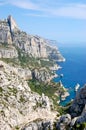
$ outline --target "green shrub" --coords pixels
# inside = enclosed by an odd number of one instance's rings
[[[2,87],[0,87],[0,93],[4,92],[3,91]]]
[[[13,93],[13,95],[16,95],[17,93],[17,89],[16,88],[12,88],[8,87],[9,91],[9,93]]]
[[[20,102],[24,102],[25,100],[23,96],[21,94],[20,98]]]
[[[43,93],[51,99],[53,100],[55,110],[56,109],[58,109],[58,105],[57,102],[59,99],[59,95],[55,95],[55,92],[58,91],[64,91],[63,88],[60,87],[58,83],[52,83],[54,82],[48,83],[40,82],[36,80],[32,79],[33,80],[29,80],[28,83],[32,91],[39,93],[41,96],[42,94]]]

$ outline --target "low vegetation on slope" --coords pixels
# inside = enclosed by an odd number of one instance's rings
[[[48,83],[40,82],[36,80],[32,79],[33,80],[29,80],[28,83],[32,91],[39,93],[41,96],[42,94],[43,93],[51,99],[53,100],[54,105],[54,109],[58,110],[61,114],[64,112],[61,112],[65,110],[63,109],[59,109],[59,106],[57,102],[58,102],[59,99],[60,101],[60,94],[63,94],[64,92],[64,88],[63,90],[62,86],[60,86],[59,82],[57,83],[52,82]]]
[[[55,62],[52,60],[46,59],[36,58],[32,56],[30,56],[18,48],[16,46],[16,49],[18,53],[18,58],[1,58],[1,60],[5,61],[7,63],[12,63],[13,66],[18,65],[22,66],[23,68],[27,67],[31,69],[38,68],[47,67],[45,68],[50,69],[48,68],[54,66]],[[3,44],[5,45],[0,46],[2,48],[8,48],[6,49],[10,48],[7,44]]]
[[[37,69],[39,70],[41,68],[46,68],[51,75],[53,74],[49,68],[50,67],[54,66],[54,64],[55,62],[51,60],[51,62],[48,58],[47,61],[45,58],[44,60],[39,58],[35,58],[26,54],[18,48],[16,48],[18,53],[18,58],[1,58],[1,60],[5,61],[7,63],[11,64],[13,66],[21,66],[23,68],[29,68],[30,70]],[[60,94],[63,94],[64,92],[64,90],[62,86],[60,86],[60,83],[55,83],[51,81],[52,82],[47,83],[38,81],[37,79],[31,79],[33,80],[29,80],[28,83],[32,91],[39,93],[41,96],[42,94],[43,93],[51,99],[53,100],[55,109],[58,109],[58,100],[60,100]],[[61,108],[60,113],[63,113],[63,111]],[[7,48],[7,45],[3,45],[3,46]]]

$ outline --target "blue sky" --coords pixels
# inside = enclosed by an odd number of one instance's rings
[[[86,43],[86,0],[44,0],[46,1],[40,0],[0,0],[0,19],[7,18],[7,17],[9,14],[13,16],[17,23],[20,28],[28,33],[36,35],[34,34],[36,34],[49,39],[56,40],[59,42],[66,43]]]

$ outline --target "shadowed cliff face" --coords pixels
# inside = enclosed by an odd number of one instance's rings
[[[4,20],[1,20],[0,23],[0,43],[5,44],[9,44],[14,45],[22,50],[26,53],[30,55],[31,56],[38,58],[50,58],[54,59],[58,61],[64,61],[64,59],[58,50],[59,49],[53,48],[53,47],[49,45],[49,39],[48,41],[38,36],[28,35],[27,33],[20,30],[15,21],[12,17],[13,16],[8,16],[8,18]]]
[[[73,102],[69,108],[69,113],[70,114],[62,115],[58,121],[57,126],[56,125],[57,129],[58,130],[68,130],[66,129],[71,130],[69,129],[74,130],[86,130],[86,84],[79,90],[81,91],[77,92],[77,94]]]
[[[8,15],[7,21],[9,25],[10,29],[11,34],[12,33],[19,30],[15,20],[13,19],[11,15],[9,17]]]
[[[77,94],[74,101],[73,102],[73,103],[70,108],[70,113],[72,117],[80,116],[84,109],[85,108],[86,110],[85,106],[86,108],[85,104],[86,106],[86,85],[85,83],[84,87],[81,88],[79,93],[77,93]]]

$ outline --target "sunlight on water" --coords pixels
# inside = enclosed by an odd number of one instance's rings
[[[76,94],[74,90],[76,84],[79,83],[81,88],[86,82],[86,46],[63,46],[65,47],[60,47],[61,52],[66,59],[66,62],[62,63],[59,64],[62,66],[62,67],[63,68],[58,71],[55,72],[58,74],[62,74],[64,75],[63,78],[59,79],[60,78],[55,78],[54,81],[57,82],[60,80],[61,80],[63,84],[67,89],[68,87],[68,90],[70,94],[70,96],[66,98],[67,99],[60,104],[64,105],[70,101],[70,100],[74,98]]]

